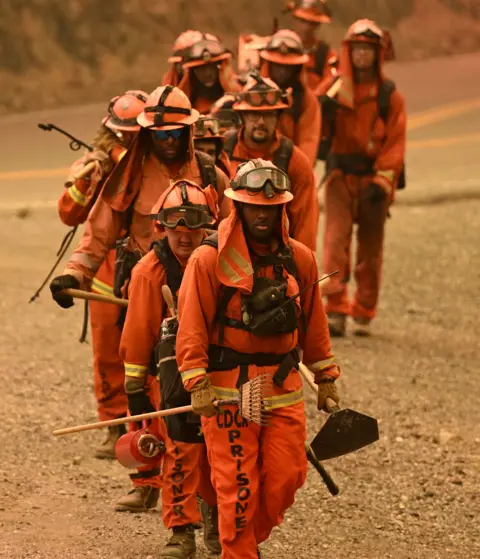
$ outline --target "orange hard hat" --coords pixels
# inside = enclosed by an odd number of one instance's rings
[[[108,128],[114,131],[138,131],[140,127],[137,122],[137,117],[143,110],[147,99],[147,95],[144,91],[138,90],[128,90],[123,95],[114,97],[110,100],[108,108],[108,116],[103,119],[102,123]]]
[[[353,42],[365,42],[383,47],[383,32],[372,20],[366,19],[360,19],[353,23],[348,30],[344,38],[344,42],[348,43]]]
[[[263,111],[288,109],[292,105],[291,94],[291,88],[287,91],[281,90],[277,84],[269,78],[263,77],[256,72],[250,75],[244,88],[237,96],[237,101],[233,104],[233,109],[237,111]]]
[[[279,64],[290,65],[303,65],[309,61],[309,57],[303,45],[301,38],[293,31],[285,29],[277,32],[271,37],[265,49],[260,51],[260,57],[267,61]]]
[[[168,60],[168,62],[173,63],[178,63],[182,62],[185,54],[188,49],[194,44],[202,39],[202,32],[195,30],[188,30],[183,32],[178,36],[173,45],[172,54]]]
[[[272,162],[261,159],[254,159],[240,165],[234,178],[230,183],[230,188],[226,189],[224,195],[235,201],[255,205],[277,205],[289,203],[293,198],[290,181],[288,175],[278,168]]]
[[[327,5],[325,0],[298,0],[295,2],[289,2],[287,8],[295,18],[314,23],[330,23],[332,15],[331,9]]]
[[[188,231],[213,226],[217,220],[219,211],[217,191],[210,185],[205,189],[194,182],[183,179],[175,182],[163,193],[152,209],[150,218],[156,221],[156,228],[161,231],[171,229]]]
[[[216,36],[207,33],[201,35],[201,38],[188,48],[185,53],[183,67],[188,68],[214,63],[229,59],[233,56],[231,53],[220,41]]]
[[[156,88],[148,97],[144,108],[137,118],[138,123],[141,127],[153,130],[170,130],[192,125],[199,117],[199,112],[192,108],[190,101],[183,91],[176,87],[168,85]]]

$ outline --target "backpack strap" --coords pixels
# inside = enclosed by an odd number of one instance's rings
[[[232,130],[225,133],[224,137],[225,139],[223,148],[226,153],[231,161],[235,161],[244,162],[249,161],[246,159],[240,158],[233,155],[239,138],[239,131],[235,130]]]
[[[202,182],[202,188],[207,188],[210,184],[218,193],[218,187],[217,174],[215,164],[213,159],[208,155],[202,152],[195,150],[195,155],[199,168],[201,176]]]
[[[311,70],[319,76],[322,77],[324,76],[324,70],[330,48],[329,44],[323,41],[320,41],[315,51],[315,65]]]
[[[173,253],[168,243],[167,237],[155,242],[151,245],[155,254],[166,271],[167,284],[171,291],[175,301],[176,301],[177,293],[180,288],[184,273],[180,264],[180,263]]]
[[[292,156],[294,145],[293,141],[285,136],[282,136],[280,142],[279,148],[274,152],[273,157],[273,162],[275,166],[276,166],[287,174],[288,174],[288,170],[290,161]]]
[[[201,245],[205,245],[210,246],[218,250],[219,243],[218,238],[218,232],[216,231],[202,241]]]
[[[389,109],[390,103],[390,98],[392,94],[396,89],[395,83],[391,80],[388,79],[383,81],[379,88],[378,97],[378,113],[381,119],[385,122],[388,118]]]

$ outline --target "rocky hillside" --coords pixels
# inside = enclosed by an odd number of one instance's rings
[[[238,33],[244,31],[267,33],[271,30],[273,17],[283,6],[283,0],[179,0],[172,1],[162,0],[1,0],[0,12],[0,113],[37,110],[46,107],[102,101],[126,88],[139,87],[149,90],[155,86],[166,67],[166,59],[176,34],[187,28],[196,28],[217,33],[233,48]],[[405,59],[480,50],[480,0],[337,0],[329,0],[335,15],[335,24],[325,30],[325,35],[337,44],[346,26],[358,17],[370,17],[392,30],[399,58]],[[280,20],[288,26],[288,16]]]

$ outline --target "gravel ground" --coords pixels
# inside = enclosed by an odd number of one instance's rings
[[[480,555],[480,430],[477,317],[480,267],[480,239],[479,201],[460,201],[432,206],[398,206],[388,226],[383,296],[372,339],[355,339],[351,336],[333,343],[344,373],[340,385],[344,405],[378,417],[382,439],[370,448],[326,463],[341,489],[339,497],[330,497],[313,468],[286,520],[263,548],[266,559],[306,558],[355,559],[406,559],[427,558],[478,559]],[[0,368],[3,432],[0,449],[0,557],[11,559],[77,559],[91,557],[102,559],[156,558],[167,536],[158,512],[142,515],[115,514],[111,504],[129,488],[127,473],[121,466],[92,459],[92,449],[101,437],[98,431],[54,439],[51,429],[96,420],[92,388],[90,347],[78,344],[82,305],[64,313],[51,302],[47,292],[33,305],[27,301],[49,267],[63,230],[52,210],[38,210],[22,219],[5,214],[0,224],[2,272],[0,276]],[[321,424],[309,394],[309,426],[312,437]],[[197,558],[208,557],[200,542]]]

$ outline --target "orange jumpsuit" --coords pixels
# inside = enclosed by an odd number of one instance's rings
[[[127,401],[124,389],[124,375],[123,364],[118,354],[120,339],[120,330],[116,323],[119,315],[118,308],[114,305],[91,301],[89,305],[92,337],[94,373],[94,391],[97,402],[99,419],[102,421],[116,418],[126,415],[127,407]],[[104,182],[92,177],[79,179],[64,191],[58,202],[58,212],[63,223],[70,226],[76,226],[85,222],[98,196]],[[113,296],[113,282],[115,258],[115,250],[111,249],[92,280],[91,290],[104,295]],[[72,165],[72,172],[83,165],[83,157]]]
[[[287,173],[290,179],[292,191],[294,197],[287,207],[287,212],[290,224],[290,233],[296,240],[301,242],[313,251],[316,251],[319,216],[319,210],[316,192],[315,179],[311,165],[304,154],[298,147],[294,146]],[[232,155],[231,166],[232,176],[235,176],[238,167],[242,162],[257,158],[273,161],[275,152],[280,147],[281,134],[277,132],[273,144],[267,149],[254,150],[247,147],[243,139],[244,131],[242,128],[238,133],[238,140]]]
[[[375,317],[381,281],[384,229],[389,206],[394,201],[396,185],[404,163],[406,134],[406,114],[403,96],[396,90],[391,95],[387,122],[378,116],[378,88],[383,77],[381,71],[379,78],[371,83],[353,84],[349,50],[345,45],[340,62],[342,85],[340,92],[351,105],[337,110],[331,153],[333,157],[331,167],[325,183],[325,214],[326,218],[323,257],[323,270],[326,274],[340,269],[340,274],[333,276],[323,292],[327,297],[326,311],[370,319]],[[350,247],[354,223],[358,223],[357,236],[358,243],[355,276],[357,287],[353,302],[349,300],[347,286],[350,274]],[[386,193],[385,201],[373,204],[365,195],[370,183],[378,184]],[[363,171],[355,171],[352,167],[351,156],[367,166]]]
[[[166,270],[152,249],[134,268],[129,288],[129,307],[121,339],[120,354],[125,363],[125,370],[146,373],[151,369],[152,355],[159,338],[160,328],[165,315],[166,307],[161,290],[162,286],[167,284]],[[168,529],[200,521],[196,498],[201,482],[201,474],[205,451],[205,445],[173,441],[168,435],[164,420],[160,418],[156,425],[156,429],[166,444],[166,452],[163,458],[163,483],[162,487],[163,517],[164,524]],[[155,408],[159,409],[159,386],[155,380],[155,390],[150,390],[149,395]],[[148,468],[141,468],[144,472]]]
[[[190,158],[184,164],[167,165],[159,161],[154,155],[144,156],[142,151],[138,148],[138,137],[128,154],[124,157],[111,175],[88,217],[84,234],[69,261],[65,272],[75,276],[83,288],[87,287],[106,257],[109,249],[115,242],[125,224],[128,208],[133,204],[129,234],[128,251],[138,250],[143,255],[149,251],[154,232],[153,222],[149,217],[152,208],[162,194],[170,185],[172,180],[186,179],[201,184],[201,172],[194,153],[192,140],[189,147]],[[220,214],[223,218],[230,212],[231,204],[229,199],[223,197],[223,193],[228,184],[228,178],[220,169],[215,168],[217,176],[217,185],[220,204]]]
[[[299,147],[307,157],[312,167],[316,164],[318,147],[320,140],[322,122],[321,121],[321,110],[317,99],[314,93],[307,85],[307,78],[305,68],[303,68],[298,82],[293,90],[293,105],[289,110],[283,111],[279,121],[279,132],[294,141],[295,145]],[[269,63],[266,61],[262,61],[261,72],[262,76],[269,77]]]
[[[273,385],[271,392],[265,399],[266,408],[271,411],[269,427],[261,427],[240,417],[236,407],[224,406],[218,415],[208,419],[201,417],[212,474],[212,482],[217,494],[219,511],[219,528],[223,559],[257,559],[257,545],[268,538],[273,528],[282,522],[286,510],[293,504],[296,492],[304,483],[307,471],[305,449],[306,425],[301,376],[294,366],[281,386]],[[303,352],[303,360],[315,373],[326,374],[336,378],[339,374],[331,353],[328,329],[318,283],[296,300],[297,314],[303,308],[307,325],[291,333],[260,338],[245,330],[225,326],[222,344],[215,317],[221,291],[227,286],[237,288],[226,309],[226,316],[241,321],[242,315],[240,290],[249,294],[253,286],[252,258],[247,245],[240,219],[235,210],[219,227],[219,249],[203,245],[191,256],[179,294],[179,311],[180,323],[177,339],[177,361],[187,391],[208,374],[218,398],[238,397],[238,383],[262,374],[273,376],[279,365],[239,367],[207,373],[210,364],[209,353],[217,346],[250,354],[253,363],[257,353],[288,354],[299,345]],[[286,211],[282,210],[282,242],[290,245],[297,268],[297,279],[288,274],[287,296],[291,296],[317,279],[318,272],[314,254],[302,244],[288,237]],[[269,265],[258,270],[261,276],[273,277],[273,266]],[[255,253],[273,254],[270,247],[255,245]]]

